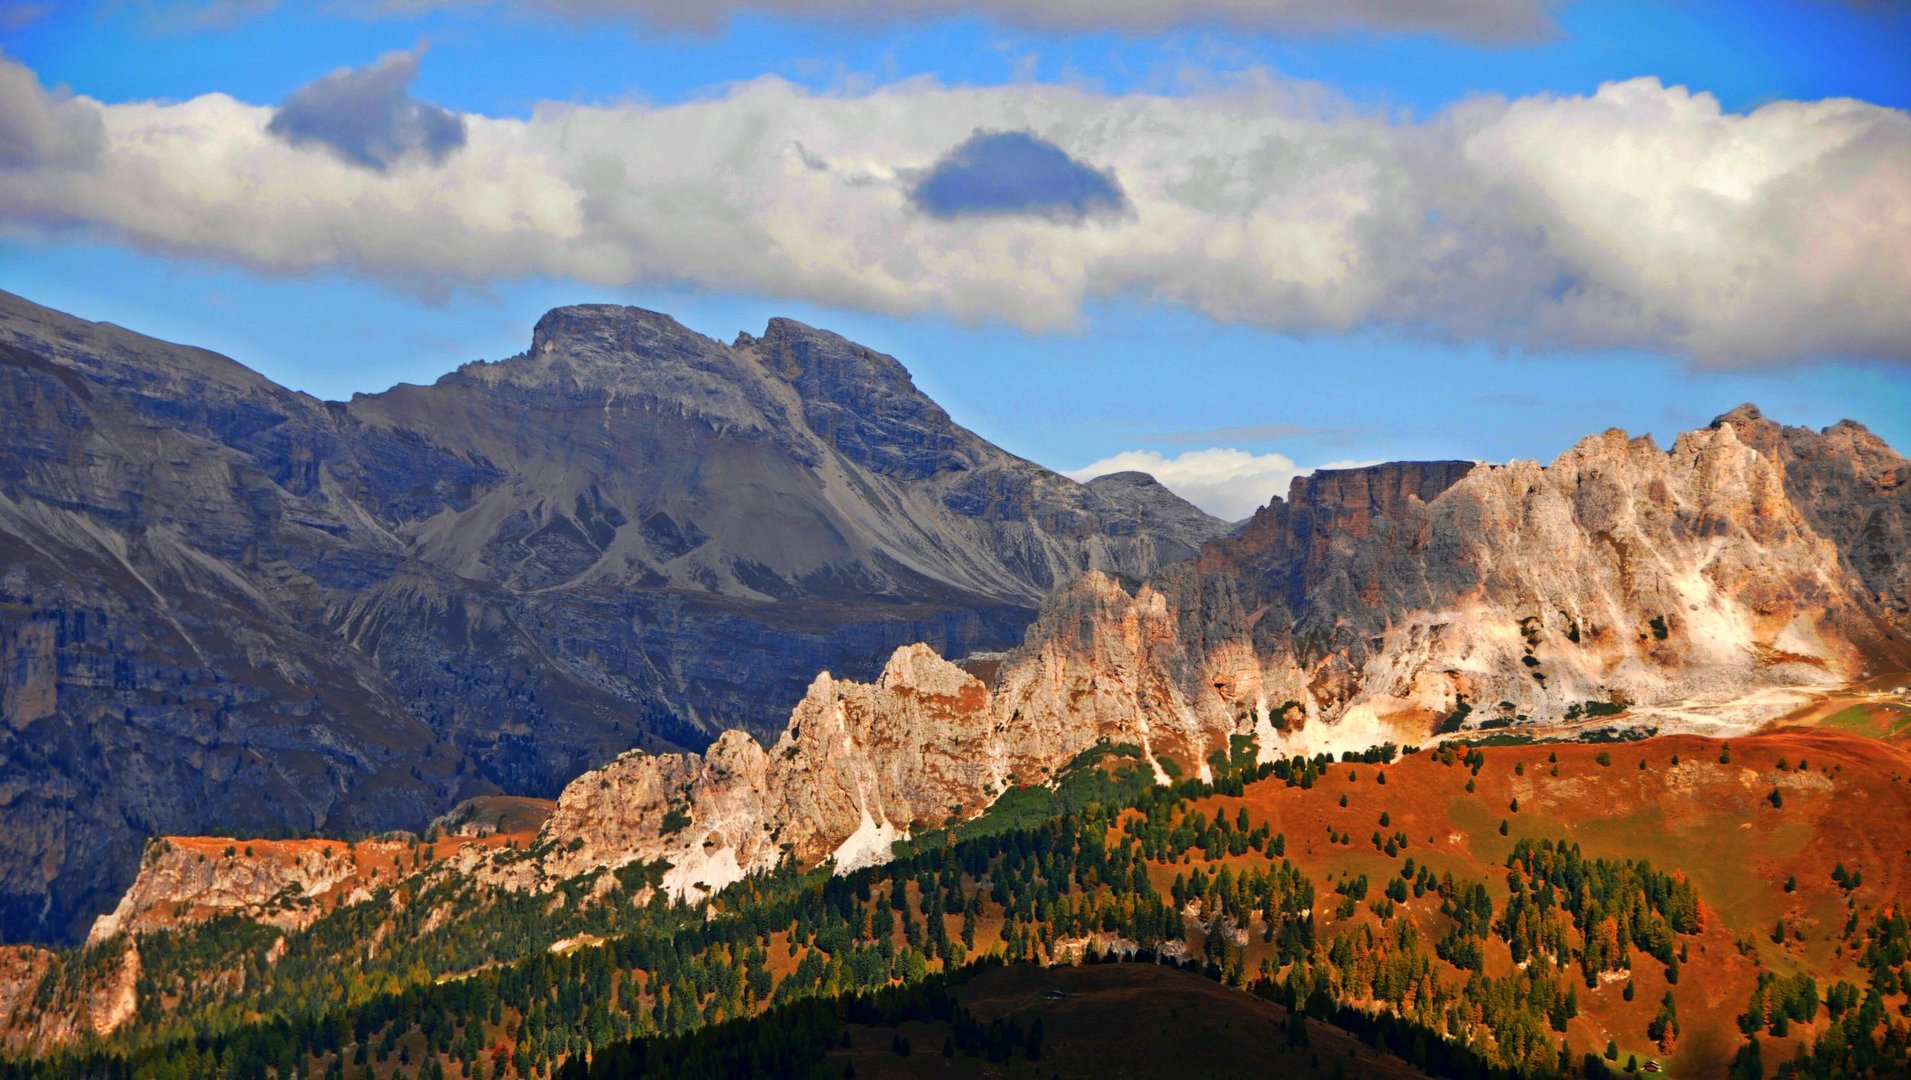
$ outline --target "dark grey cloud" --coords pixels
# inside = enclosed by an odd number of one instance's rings
[[[448,110],[412,97],[409,88],[417,73],[423,49],[389,54],[365,68],[337,70],[293,91],[267,125],[272,134],[294,145],[320,145],[354,164],[382,172],[411,157],[440,163],[465,144],[466,128],[462,118]]]
[[[1558,32],[1554,14],[1558,0],[1154,0],[345,0],[350,6],[401,15],[438,8],[506,9],[534,16],[555,14],[586,19],[627,18],[649,27],[715,29],[736,16],[757,13],[858,23],[893,23],[978,15],[1009,25],[1041,31],[1152,33],[1195,27],[1261,32],[1328,33],[1342,31],[1439,34],[1465,40],[1499,43],[1542,40]],[[216,5],[271,0],[201,0]]]
[[[917,208],[942,218],[991,215],[1023,215],[1078,221],[1094,215],[1119,213],[1128,203],[1112,172],[1097,169],[1073,157],[1058,146],[1027,131],[978,131],[954,148],[917,181],[909,194]]]

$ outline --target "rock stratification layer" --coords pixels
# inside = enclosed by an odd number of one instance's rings
[[[1192,553],[1222,525],[1149,482],[1083,485],[1004,452],[950,421],[893,359],[786,319],[726,346],[650,311],[610,306],[559,308],[540,320],[527,354],[338,404],[289,391],[221,356],[78,320],[0,293],[0,413],[10,420],[0,480],[0,799],[13,826],[0,839],[0,939],[74,937],[124,889],[148,835],[231,831],[365,832],[423,825],[459,799],[501,791],[543,795],[628,747],[697,747],[733,726],[771,739],[818,669],[867,678],[895,646],[922,640],[951,655],[1014,644],[1045,592],[1088,567],[1141,577]]]

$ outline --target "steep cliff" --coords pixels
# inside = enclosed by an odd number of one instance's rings
[[[1748,403],[1714,421],[1713,428],[1729,423],[1740,440],[1760,451],[1782,468],[1787,494],[1816,532],[1835,543],[1844,562],[1863,584],[1869,597],[1890,624],[1900,629],[1911,624],[1911,560],[1904,554],[1911,549],[1911,463],[1858,423],[1846,420],[1821,431],[1773,423]]]
[[[524,356],[464,367],[436,382],[330,404],[282,388],[226,358],[76,319],[0,294],[0,414],[10,419],[0,483],[0,798],[13,827],[0,836],[0,939],[75,937],[125,889],[147,835],[230,831],[360,833],[423,825],[461,798],[492,793],[545,794],[632,745],[658,751],[700,746],[732,726],[771,739],[818,669],[867,678],[896,646],[922,640],[951,655],[1014,644],[1047,590],[1088,566],[1140,577],[1195,551],[1221,524],[1157,488],[1076,483],[1004,452],[954,424],[893,359],[788,320],[724,346],[653,312],[604,305],[557,309],[542,319]]]
[[[874,683],[865,684],[819,675],[795,709],[781,738],[767,750],[739,731],[722,735],[703,755],[629,753],[567,785],[540,837],[545,854],[533,864],[508,857],[466,861],[481,877],[515,887],[543,887],[599,867],[663,862],[662,885],[673,897],[699,899],[751,873],[771,869],[787,858],[809,866],[830,858],[841,870],[888,859],[892,841],[979,813],[1016,777],[1039,778],[1065,734],[1048,741],[1014,740],[991,713],[989,693],[981,682],[920,644],[895,651]]]

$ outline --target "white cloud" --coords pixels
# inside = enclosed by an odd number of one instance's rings
[[[1065,475],[1083,482],[1108,474],[1129,471],[1148,472],[1163,485],[1207,512],[1232,522],[1245,519],[1276,496],[1286,496],[1293,479],[1310,474],[1316,469],[1298,466],[1292,459],[1279,453],[1255,454],[1230,447],[1187,451],[1171,457],[1149,450],[1126,450],[1074,470],[1066,470]],[[1344,461],[1326,464],[1317,468],[1356,468],[1376,463],[1369,461]]]
[[[104,104],[45,95],[25,69],[0,59],[0,131],[27,130],[25,159],[0,170],[0,226],[47,230],[79,228],[144,247],[210,256],[281,274],[337,268],[417,286],[547,275],[601,284],[681,284],[898,314],[936,311],[1039,330],[1071,328],[1090,297],[1138,296],[1298,334],[1383,325],[1420,336],[1532,347],[1642,347],[1724,364],[1850,356],[1911,359],[1911,115],[1854,101],[1777,102],[1743,115],[1724,112],[1713,98],[1645,79],[1607,85],[1591,96],[1473,100],[1419,124],[1360,112],[1322,88],[1255,73],[1173,95],[1109,95],[1058,84],[953,89],[925,79],[829,94],[768,77],[674,106],[541,104],[526,121],[465,115],[465,146],[441,162],[412,157],[380,174],[271,136],[272,109],[213,94],[178,103]],[[1120,177],[1131,213],[1081,224],[1023,217],[937,219],[910,203],[913,180],[978,129],[1025,130]],[[47,152],[45,115],[79,109],[97,126],[85,152]]]

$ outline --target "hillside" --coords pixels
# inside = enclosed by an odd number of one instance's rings
[[[871,658],[922,640],[951,655],[1014,644],[1047,590],[1086,567],[1139,576],[1191,553],[1221,525],[1151,482],[1083,485],[1013,456],[967,432],[918,391],[898,361],[786,319],[725,346],[654,312],[602,305],[556,309],[540,321],[525,355],[468,365],[436,382],[330,403],[284,389],[231,360],[0,296],[0,409],[10,420],[0,477],[0,796],[14,825],[0,839],[0,940],[72,938],[124,891],[148,835],[229,831],[342,835],[415,829],[470,795],[545,795],[630,746],[698,748],[727,727],[771,736],[818,669],[871,676]]]
[[[1383,1037],[1411,1063],[1450,1037],[1485,1064],[1541,1075],[1588,1052],[1662,1062],[1672,1075],[1718,1075],[1743,1064],[1754,1031],[1766,1064],[1812,1053],[1904,1055],[1905,897],[1911,842],[1891,830],[1911,818],[1911,756],[1899,747],[1827,728],[1790,728],[1725,741],[1681,735],[1611,743],[1458,744],[1364,761],[1241,758],[1217,770],[1216,783],[1157,787],[1128,747],[1083,762],[1045,799],[900,848],[895,861],[842,876],[783,872],[750,878],[693,907],[663,905],[655,866],[585,874],[543,900],[477,884],[441,851],[367,904],[335,908],[301,929],[227,920],[103,941],[88,951],[40,960],[37,987],[11,984],[0,1000],[39,1002],[6,1022],[15,1040],[42,1014],[81,1021],[130,965],[141,1004],[123,1015],[108,1045],[182,1062],[196,1052],[183,1033],[222,1031],[234,1054],[309,1052],[312,1071],[414,1075],[437,1055],[448,1076],[496,1050],[505,1076],[627,1038],[695,1030],[806,999],[906,987],[984,956],[1066,963],[1113,951],[1134,960],[1180,958],[1220,980],[1356,1030],[1376,1007],[1404,1026]],[[55,1054],[23,1075],[82,1073],[99,1065]],[[295,1020],[290,1027],[231,1025],[252,1012]],[[246,973],[241,980],[204,981],[208,963]]]

